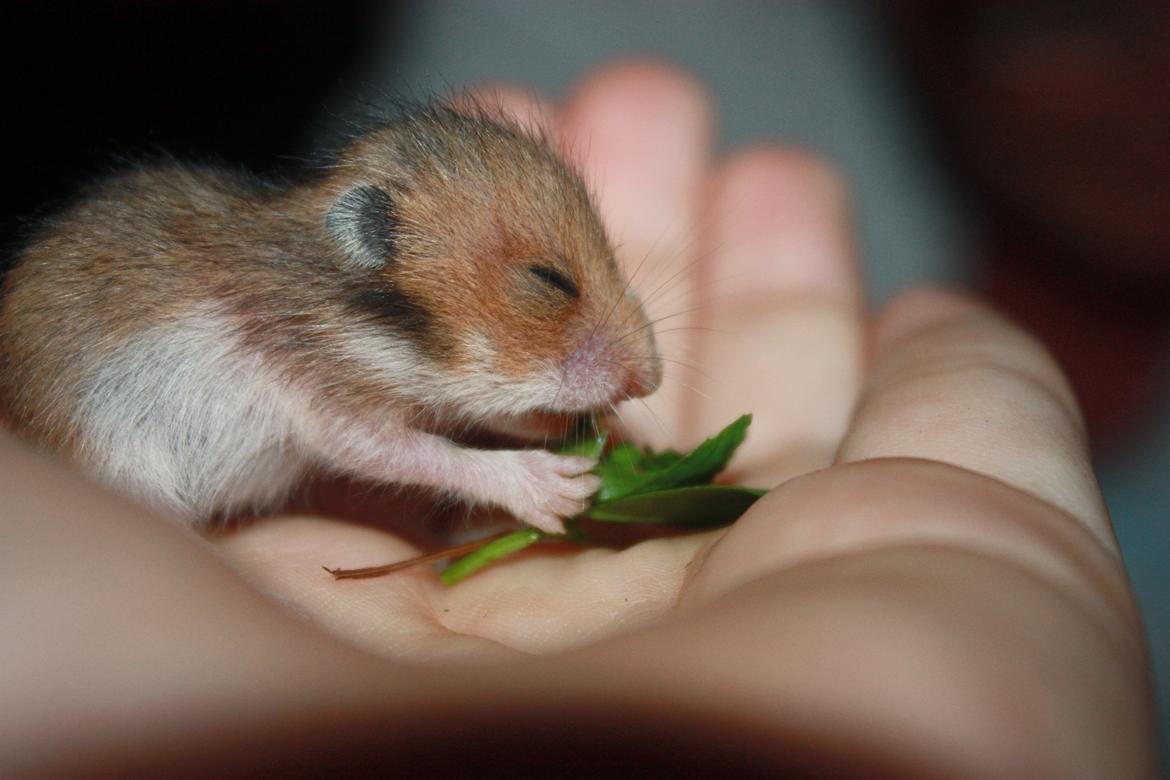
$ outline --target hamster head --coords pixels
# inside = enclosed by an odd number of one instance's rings
[[[574,413],[604,409],[624,399],[648,395],[660,384],[662,369],[650,324],[621,270],[584,185],[546,146],[505,123],[433,107],[363,136],[348,148],[331,176],[324,224],[340,271],[352,279],[347,311],[360,321],[362,357],[412,402],[474,419],[539,412]]]

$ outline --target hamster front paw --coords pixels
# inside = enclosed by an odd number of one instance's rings
[[[596,465],[596,460],[584,457],[564,456],[538,450],[523,450],[515,453],[518,463],[524,472],[522,476],[524,484],[510,494],[502,503],[518,519],[549,534],[561,534],[565,531],[562,519],[576,514],[584,509],[590,496],[600,488],[601,478],[588,472]]]
[[[573,516],[584,509],[588,500],[600,487],[601,477],[588,473],[598,462],[590,458],[558,455],[544,450],[487,450],[460,447],[448,439],[434,434],[406,431],[399,438],[390,440],[372,456],[366,448],[337,449],[325,460],[337,463],[338,469],[384,481],[431,486],[472,502],[496,505],[508,511],[521,521],[551,534],[563,534],[565,529],[561,518]],[[362,439],[351,436],[350,441]]]

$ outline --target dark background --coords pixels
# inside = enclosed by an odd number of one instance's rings
[[[0,190],[0,239],[10,246],[20,235],[25,218],[50,210],[85,180],[116,168],[124,159],[163,153],[198,159],[212,158],[263,172],[284,169],[307,150],[333,103],[375,44],[394,45],[377,4],[363,0],[303,0],[171,2],[167,0],[124,0],[120,2],[8,2],[0,10],[0,72],[5,74],[7,166]]]

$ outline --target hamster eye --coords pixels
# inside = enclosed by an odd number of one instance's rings
[[[556,268],[547,265],[533,264],[527,267],[528,272],[549,287],[553,288],[572,299],[580,298],[580,291],[576,284],[567,276]]]

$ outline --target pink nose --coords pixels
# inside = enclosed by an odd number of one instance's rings
[[[657,389],[661,381],[661,363],[655,359],[652,364],[640,366],[632,369],[627,377],[623,392],[626,398],[638,398],[650,395]]]

